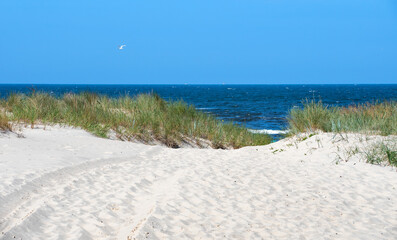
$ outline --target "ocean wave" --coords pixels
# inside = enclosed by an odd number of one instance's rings
[[[210,107],[197,107],[199,108],[196,107],[197,110],[211,110],[216,109],[218,108]]]
[[[289,132],[288,130],[280,130],[264,129],[257,130],[255,129],[249,129],[249,131],[253,133],[268,134],[272,135],[281,134],[285,134]]]

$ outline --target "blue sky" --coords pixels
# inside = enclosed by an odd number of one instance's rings
[[[185,1],[115,0],[45,0],[0,0],[0,83],[20,83],[157,84],[221,84],[242,84],[337,83],[397,83],[397,1],[393,0],[192,0]],[[122,51],[116,47],[121,44],[127,45]]]

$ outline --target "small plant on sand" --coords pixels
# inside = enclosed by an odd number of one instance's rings
[[[382,141],[376,144],[375,144],[368,149],[364,151],[364,155],[367,162],[373,164],[383,164],[385,163],[397,167],[397,143],[395,142],[386,141]]]

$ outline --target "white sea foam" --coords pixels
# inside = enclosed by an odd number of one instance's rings
[[[280,130],[264,129],[257,130],[253,129],[249,129],[250,132],[254,133],[269,134],[273,135],[280,134],[285,134],[289,132],[288,130]]]

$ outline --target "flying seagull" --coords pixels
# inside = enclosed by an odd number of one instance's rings
[[[126,45],[124,43],[122,46],[121,44],[118,48],[119,50],[123,50]]]

